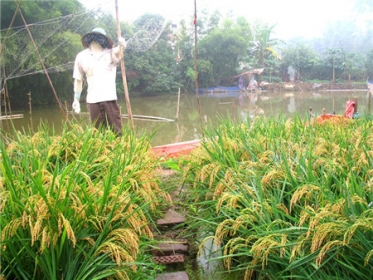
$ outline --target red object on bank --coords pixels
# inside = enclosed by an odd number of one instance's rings
[[[200,140],[193,140],[189,141],[181,142],[169,144],[164,145],[156,146],[152,148],[156,156],[161,156],[167,158],[173,158],[177,157],[181,155],[186,155],[188,154],[200,145]]]

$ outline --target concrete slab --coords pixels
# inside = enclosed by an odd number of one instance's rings
[[[164,218],[160,219],[157,220],[157,225],[165,226],[166,225],[172,225],[177,224],[184,223],[186,219],[185,216],[179,213],[172,209],[169,209],[165,214]]]
[[[178,272],[163,274],[157,276],[156,280],[189,280],[189,278],[186,272],[184,271],[180,272]]]

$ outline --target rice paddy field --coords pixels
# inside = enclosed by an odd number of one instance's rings
[[[202,145],[187,156],[167,161],[154,156],[147,137],[134,137],[129,129],[120,139],[108,131],[102,132],[73,125],[66,126],[57,136],[47,128],[40,127],[38,133],[30,135],[17,133],[14,138],[1,143],[0,195],[1,227],[1,278],[7,279],[152,279],[165,268],[155,264],[148,250],[153,241],[152,227],[158,210],[172,202],[165,184],[160,180],[159,169],[167,167],[178,171],[174,184],[183,186],[185,193],[183,201],[178,202],[187,214],[187,226],[185,230],[195,242],[196,258],[200,256],[209,241],[217,249],[204,257],[220,264],[208,277],[202,269],[188,277],[197,279],[373,279],[373,122],[367,118],[352,120],[341,118],[318,123],[296,117],[292,119],[257,118],[239,123],[224,121],[217,126],[206,128]]]

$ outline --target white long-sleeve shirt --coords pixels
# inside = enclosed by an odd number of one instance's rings
[[[116,67],[119,60],[118,56],[114,53],[114,49],[103,49],[102,52],[93,52],[88,48],[79,53],[76,57],[74,67],[73,78],[81,81],[86,77],[88,86],[86,102],[89,103],[95,103],[107,101],[117,100],[116,85]]]

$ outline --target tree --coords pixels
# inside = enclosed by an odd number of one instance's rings
[[[276,58],[280,57],[276,49],[276,48],[282,41],[275,38],[271,38],[272,33],[274,29],[275,25],[269,26],[266,24],[257,23],[257,24],[253,26],[252,36],[253,36],[251,51],[252,55],[256,58],[256,66],[262,68],[266,68],[266,58],[272,56]]]
[[[60,101],[68,100],[70,103],[71,95],[71,73],[67,75],[63,73],[66,69],[57,67],[65,64],[69,61],[73,60],[77,52],[81,50],[80,35],[75,33],[70,29],[61,24],[58,29],[53,29],[53,25],[46,21],[53,18],[57,18],[75,13],[83,8],[79,1],[74,0],[72,1],[27,1],[21,2],[20,9],[33,37],[40,44],[36,46],[46,68],[54,68],[54,72],[62,71],[57,75],[53,75],[52,84],[59,84],[59,88],[55,87]],[[3,78],[13,77],[11,72],[16,70],[20,73],[24,73],[24,77],[11,79],[7,80],[7,84],[11,103],[15,107],[27,104],[28,100],[25,94],[32,91],[32,96],[33,104],[52,104],[56,102],[49,84],[44,74],[30,75],[38,71],[43,72],[42,65],[29,35],[24,31],[25,36],[19,36],[19,33],[24,24],[19,12],[16,13],[16,3],[12,1],[6,1],[1,3],[1,23],[3,27],[8,27],[1,32],[3,47],[1,55],[5,66],[9,66],[3,74]],[[11,19],[16,15],[13,25],[11,26]],[[57,41],[65,43],[62,45],[58,44]],[[8,32],[8,37],[2,37]]]
[[[177,80],[177,74],[176,63],[174,57],[172,38],[173,34],[171,28],[171,23],[168,23],[164,29],[156,43],[149,49],[142,52],[131,50],[127,51],[127,62],[128,69],[137,73],[137,78],[130,80],[129,85],[133,91],[150,93],[161,92],[176,92],[180,84]],[[139,28],[151,17],[159,17],[159,15],[146,14],[135,21],[135,27]]]
[[[312,49],[310,45],[303,41],[295,41],[287,46],[282,53],[282,69],[285,70],[291,65],[296,71],[298,80],[303,79],[310,79],[313,67],[317,64],[318,56],[314,49]]]
[[[194,35],[192,29],[187,27],[186,23],[183,19],[179,25],[180,25],[176,34],[175,35],[175,41],[174,56],[176,63],[176,67],[178,75],[178,81],[184,84],[186,88],[192,89],[194,85],[195,76],[194,69]]]
[[[351,76],[353,76],[356,78],[363,78],[362,75],[364,72],[364,65],[363,56],[359,53],[355,53],[343,52],[343,62],[342,64],[344,72],[347,75],[349,83],[351,80]]]
[[[223,22],[222,27],[215,29],[200,41],[198,47],[199,58],[210,62],[212,66],[212,81],[214,85],[219,85],[221,79],[227,79],[237,74],[237,69],[239,69],[240,62],[247,49],[247,42],[242,33],[242,28],[229,19],[225,19]],[[201,84],[207,81],[200,81]]]
[[[371,51],[367,53],[365,63],[366,72],[367,78],[368,76],[370,80],[373,80],[373,49],[371,49]]]
[[[341,49],[328,49],[328,50],[324,52],[323,56],[324,58],[324,62],[326,66],[327,67],[331,68],[332,72],[332,82],[335,82],[336,78],[336,70],[342,70],[343,68],[343,53]]]
[[[28,24],[34,23],[74,13],[83,10],[83,6],[78,0],[66,1],[49,1],[36,0],[32,1],[16,1],[22,4],[20,6],[23,15],[25,19]],[[13,1],[1,1],[1,14],[0,23],[2,28],[8,28],[14,15],[16,11],[17,3]],[[13,26],[23,26],[24,24],[20,16],[17,16],[14,21]]]

